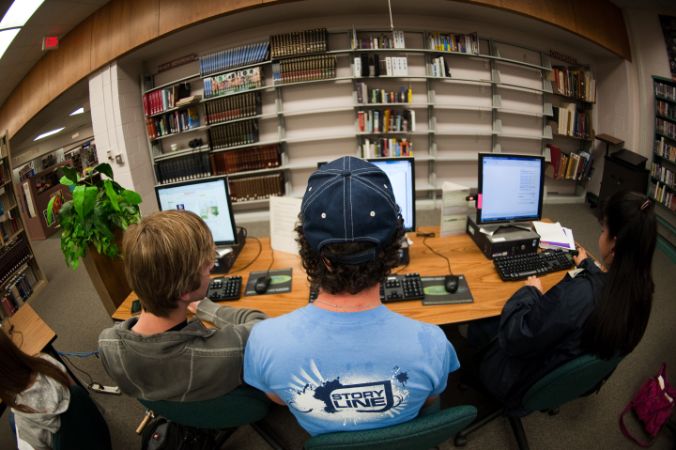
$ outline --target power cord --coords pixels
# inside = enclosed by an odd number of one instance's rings
[[[57,351],[56,353],[60,356],[73,368],[85,376],[88,382],[86,387],[95,392],[119,395],[121,392],[118,386],[106,386],[94,381],[90,374],[81,368],[74,364],[70,357],[88,358],[89,357],[94,356],[98,358],[99,354],[98,351],[82,352],[61,352]]]
[[[427,244],[427,239],[431,237],[435,237],[435,233],[419,233],[421,232],[415,234],[419,236],[423,237],[423,245],[424,245],[433,253],[438,256],[442,258],[447,261],[448,270],[450,275],[453,275],[453,272],[452,272],[449,258],[442,254],[437,251]]]
[[[240,268],[234,269],[233,267],[232,271],[235,272],[242,271],[246,269],[254,263],[258,258],[262,252],[262,243],[257,237],[253,236],[250,238],[253,239],[258,243],[258,251],[254,258],[244,266]]]

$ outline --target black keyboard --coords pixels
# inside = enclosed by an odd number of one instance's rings
[[[229,277],[219,277],[211,279],[208,290],[207,295],[208,298],[214,301],[236,300],[240,298],[241,294],[242,280],[242,276],[233,276]]]
[[[574,266],[573,256],[569,253],[561,250],[550,250],[552,249],[536,253],[497,257],[493,259],[494,265],[501,279],[505,281],[511,281],[525,279],[532,275],[538,276],[557,271],[569,269]]]
[[[388,276],[383,284],[381,282],[380,295],[380,300],[384,303],[398,301],[415,300],[424,299],[424,294],[420,274],[414,273]]]

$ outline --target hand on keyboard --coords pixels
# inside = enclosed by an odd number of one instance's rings
[[[540,279],[535,276],[529,276],[525,282],[526,287],[527,286],[531,286],[535,288],[542,294],[543,292],[542,284]]]

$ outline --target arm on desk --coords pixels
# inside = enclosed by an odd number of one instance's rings
[[[208,321],[212,323],[218,328],[222,328],[234,325],[246,325],[249,330],[256,323],[267,318],[263,312],[256,310],[241,308],[234,308],[227,306],[222,306],[217,304],[206,298],[197,303],[196,315],[199,319]]]

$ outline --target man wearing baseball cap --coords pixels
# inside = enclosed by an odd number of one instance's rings
[[[301,208],[300,223],[296,228],[302,262],[312,287],[320,291],[314,303],[286,315],[259,323],[253,330],[245,350],[244,377],[247,383],[265,392],[274,401],[288,406],[302,427],[312,435],[385,427],[411,420],[446,388],[448,374],[458,369],[459,363],[455,351],[439,327],[413,320],[392,312],[380,302],[379,285],[398,262],[398,251],[404,235],[401,217],[388,176],[374,165],[354,157],[343,157],[323,166],[311,175]]]

